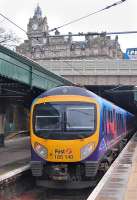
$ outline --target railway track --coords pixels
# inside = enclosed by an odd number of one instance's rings
[[[77,190],[50,190],[52,189],[48,190],[44,190],[40,188],[34,188],[34,189],[27,192],[26,192],[18,197],[17,196],[12,199],[13,200],[27,200],[25,199],[30,200],[75,200],[73,199],[78,200],[86,200],[91,192],[91,189]]]
[[[41,187],[37,187],[35,184],[35,181],[31,174],[31,171],[29,170],[26,171],[20,174],[14,175],[14,177],[9,176],[9,178],[2,181],[0,185],[0,200],[75,200],[86,200],[90,193],[91,193],[91,189],[86,189],[78,190],[72,189],[74,190],[68,190],[50,189],[46,189]]]

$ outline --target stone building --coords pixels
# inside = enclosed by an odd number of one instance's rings
[[[87,33],[84,37],[84,41],[75,41],[72,32],[67,35],[60,35],[59,31],[57,30],[55,31],[55,35],[51,35],[49,31],[49,29],[47,21],[47,17],[42,17],[42,13],[41,9],[38,4],[34,12],[34,16],[28,20],[30,21],[29,22],[27,26],[27,30],[28,40],[26,40],[16,48],[16,51],[32,59],[37,61],[41,60],[66,59],[83,59],[106,58],[111,58],[109,59],[118,58],[122,58],[123,56],[118,40],[118,35],[113,41],[110,36],[106,36],[105,34],[94,36],[90,33]]]

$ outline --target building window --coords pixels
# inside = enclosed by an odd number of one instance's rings
[[[73,51],[75,50],[75,44],[71,44],[70,50]]]

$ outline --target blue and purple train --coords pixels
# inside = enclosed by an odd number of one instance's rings
[[[100,170],[106,170],[109,166],[118,152],[119,152],[127,139],[133,132],[135,125],[134,126],[135,119],[134,115],[106,100],[83,88],[72,86],[62,86],[50,90],[40,95],[32,104],[30,125],[32,153],[31,158],[31,166],[32,174],[37,177],[37,183],[43,186],[50,187],[60,185],[62,187],[66,185],[74,186],[79,183],[83,183],[83,186],[90,185]]]

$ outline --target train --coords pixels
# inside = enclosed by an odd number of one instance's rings
[[[48,187],[60,187],[64,188],[87,187],[92,186],[100,172],[107,170],[114,159],[121,150],[128,138],[133,134],[135,126],[135,116],[131,113],[100,97],[85,88],[73,86],[59,86],[43,93],[32,102],[30,122],[31,142],[31,169],[33,176],[35,176],[37,185]]]
[[[127,48],[125,53],[124,54],[124,59],[129,60],[137,60],[137,48]]]

